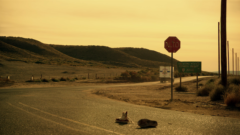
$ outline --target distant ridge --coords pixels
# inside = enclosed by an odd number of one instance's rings
[[[89,45],[89,46],[58,45],[50,44],[45,44],[37,40],[33,39],[18,37],[10,37],[0,36],[0,59],[15,61],[33,62],[37,63],[46,64],[67,64],[79,66],[89,65],[90,66],[118,67],[146,68],[157,68],[161,65],[170,65],[170,57],[166,55],[150,50],[142,48],[112,48],[104,46]],[[174,59],[174,67],[179,60]]]
[[[0,36],[0,58],[8,60],[16,60],[28,62],[35,62],[39,61],[43,63],[62,63],[60,64],[67,63],[72,63],[75,61],[78,63],[83,63],[81,64],[88,63],[88,62],[78,59],[73,58],[60,52],[46,44],[42,43],[39,41],[33,39],[18,37],[8,37]]]
[[[133,48],[129,47],[127,48],[116,48],[114,49],[119,50],[128,54],[136,57],[141,59],[155,61],[161,62],[170,63],[171,59],[172,58],[164,54],[151,50],[150,50],[143,48]],[[173,61],[174,65],[177,65],[177,62],[181,62],[173,58]]]
[[[165,62],[161,62],[160,60],[156,61],[152,61],[151,59],[142,59],[142,58],[131,55],[131,53],[126,53],[120,49],[114,49],[109,47],[103,46],[75,46],[65,45],[67,46],[59,45],[52,45],[50,46],[61,52],[72,57],[85,60],[91,60],[101,62],[105,64],[115,65],[119,66],[132,67],[147,67],[156,68],[160,66],[158,65],[169,65],[169,63]],[[150,55],[149,53],[148,57]]]

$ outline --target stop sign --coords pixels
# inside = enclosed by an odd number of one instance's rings
[[[177,37],[173,37],[172,36],[168,37],[164,42],[164,45],[165,49],[169,52],[173,52],[173,53],[177,52],[180,48],[180,41]]]

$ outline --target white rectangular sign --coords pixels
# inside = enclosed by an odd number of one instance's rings
[[[171,78],[171,66],[160,66],[159,73],[159,77],[162,78]],[[174,66],[173,68],[173,76],[174,76]],[[174,77],[173,77],[173,78],[174,78]]]

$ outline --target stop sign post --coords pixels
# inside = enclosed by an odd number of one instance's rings
[[[169,36],[164,42],[164,48],[169,52],[171,52],[171,100],[173,100],[173,53],[176,53],[180,48],[180,41],[177,37],[171,36]]]

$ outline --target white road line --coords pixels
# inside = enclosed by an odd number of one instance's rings
[[[53,121],[49,119],[47,119],[38,115],[32,113],[23,109],[11,104],[12,103],[8,103],[9,105],[18,109],[32,115],[36,117],[38,117],[46,121],[48,121],[62,126],[69,129],[80,132],[85,132],[83,133],[90,134],[86,132],[81,130],[70,127],[60,123]]]
[[[87,126],[97,129],[112,133],[119,135],[124,135],[120,133],[119,133],[109,130],[94,126],[79,122],[80,121],[77,121],[63,117],[49,113],[38,109],[27,105],[20,102],[18,103],[22,105],[33,109],[46,114],[59,118],[69,121],[75,123]]]

